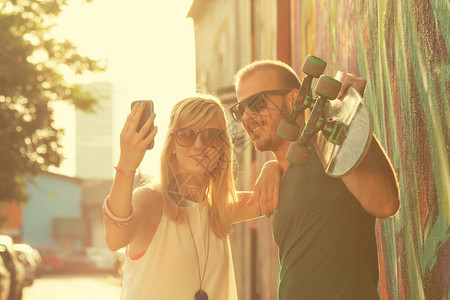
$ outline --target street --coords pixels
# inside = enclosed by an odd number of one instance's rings
[[[53,274],[44,276],[36,279],[31,287],[25,287],[23,291],[23,300],[77,300],[81,299],[86,300],[118,300],[120,295],[120,281],[119,279],[108,274]]]

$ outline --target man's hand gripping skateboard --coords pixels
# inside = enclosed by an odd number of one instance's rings
[[[350,74],[338,72],[336,79],[328,76],[321,75],[326,67],[326,62],[314,56],[307,56],[302,69],[306,76],[303,81],[296,100],[290,112],[288,119],[284,119],[280,122],[277,132],[279,136],[287,140],[293,141],[286,155],[287,159],[293,163],[304,165],[308,163],[312,151],[314,147],[326,173],[334,177],[343,177],[356,168],[366,153],[371,141],[373,130],[373,121],[369,110],[362,98],[366,82],[364,79]],[[307,109],[311,110],[305,125],[300,135],[301,127],[297,123],[297,118]],[[320,77],[315,88],[316,97],[312,97],[312,79]],[[333,100],[338,98],[342,100]]]

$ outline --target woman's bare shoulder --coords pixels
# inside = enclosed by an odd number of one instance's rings
[[[134,190],[133,195],[133,206],[137,206],[143,209],[151,208],[153,210],[160,207],[162,212],[162,206],[164,198],[160,188],[157,186],[144,186],[138,188]]]

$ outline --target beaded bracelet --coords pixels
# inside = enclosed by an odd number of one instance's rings
[[[107,196],[103,203],[102,208],[103,214],[106,220],[115,225],[120,227],[124,226],[129,225],[130,222],[133,216],[133,209],[131,212],[129,216],[125,218],[120,218],[116,216],[109,210],[108,206],[108,202],[109,196]]]
[[[122,227],[128,225],[130,224],[127,222],[120,223],[112,219],[105,213],[104,214],[104,219],[108,221],[110,223],[119,227]]]
[[[117,173],[124,174],[135,174],[136,172],[135,170],[131,171],[124,170],[119,168],[116,166],[114,166],[114,170],[115,169]]]

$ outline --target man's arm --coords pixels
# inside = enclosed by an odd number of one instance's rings
[[[386,218],[395,214],[399,208],[399,195],[398,184],[395,173],[385,153],[374,136],[372,140],[367,154],[356,169],[342,179],[344,183],[353,195],[357,198],[364,209],[371,214],[379,218]]]
[[[235,212],[235,214],[232,219],[232,223],[236,223],[253,219],[257,218],[262,216],[259,207],[258,207],[254,204],[256,203],[248,204],[248,202],[253,192],[249,191],[237,191],[237,195],[239,202],[237,209]]]
[[[343,182],[351,192],[359,201],[362,206],[366,211],[375,216],[381,218],[385,218],[394,215],[399,208],[399,193],[398,184],[395,172],[386,155],[375,136],[373,136],[368,152],[357,168],[348,175],[343,178]],[[337,78],[342,82],[342,88],[337,98],[341,99],[347,88],[351,85],[363,96],[366,84],[366,79],[347,73],[338,72]]]
[[[235,215],[233,218],[233,223],[244,221],[263,216],[269,217],[273,214],[274,210],[278,205],[279,197],[279,188],[281,176],[281,168],[276,160],[272,160],[265,163],[262,168],[259,176],[255,184],[252,192],[248,191],[241,191],[237,192],[239,201],[239,205]]]

